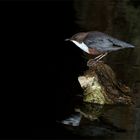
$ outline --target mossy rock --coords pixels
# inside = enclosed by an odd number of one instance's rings
[[[98,63],[91,67],[89,67],[89,70],[85,71],[84,75],[78,77],[78,79],[82,88],[84,89],[84,97],[83,101],[86,102],[100,104],[131,104],[132,102],[132,100],[130,96],[130,88],[123,84],[117,81],[116,76],[114,72],[111,68],[111,67],[106,64],[102,63]]]

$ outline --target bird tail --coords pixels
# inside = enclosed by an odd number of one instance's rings
[[[123,42],[125,43],[122,45],[122,48],[135,48],[135,46],[128,43]]]
[[[130,48],[135,48],[135,46],[127,43],[127,47]]]
[[[109,39],[113,44],[114,46],[118,46],[119,48],[119,45],[122,49],[125,48],[135,48],[135,46],[123,41],[117,39],[113,40],[115,39],[111,40],[113,39]]]

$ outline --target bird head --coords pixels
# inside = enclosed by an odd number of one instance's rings
[[[88,33],[89,32],[81,32],[79,33],[78,33],[74,35],[68,39],[65,39],[65,41],[71,41],[72,42],[81,49],[85,52],[88,53],[90,53],[88,47],[87,47],[85,43],[84,45],[84,40]]]
[[[73,40],[78,42],[81,43],[82,43],[84,39],[87,35],[89,33],[83,32],[79,32],[81,33],[78,33],[69,38],[70,39],[65,39],[65,41],[69,41]]]

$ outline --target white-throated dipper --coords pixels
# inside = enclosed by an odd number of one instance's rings
[[[93,59],[93,60],[97,62],[98,61],[108,54],[110,52],[115,51],[126,48],[132,48],[136,47],[132,45],[123,41],[119,40],[108,35],[104,33],[96,31],[90,31],[88,32],[81,32],[74,35],[72,37],[68,39],[65,40],[67,41],[71,41],[81,49],[87,53],[92,55],[96,55],[98,56]]]

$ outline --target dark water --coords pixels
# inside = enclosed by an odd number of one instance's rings
[[[113,106],[104,106],[104,112],[99,118],[100,121],[90,121],[84,118],[82,119],[79,127],[68,127],[70,126],[62,127],[58,127],[58,132],[60,132],[57,138],[81,138],[100,139],[100,138],[117,140],[119,139],[138,140],[140,136],[139,132],[140,124],[139,126],[140,119],[139,121],[140,115],[139,111],[140,112],[139,108],[137,108],[133,106],[122,106],[117,105]]]

